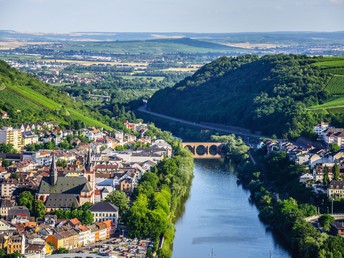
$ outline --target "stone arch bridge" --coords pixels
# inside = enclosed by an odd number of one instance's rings
[[[195,159],[218,159],[222,158],[222,150],[224,146],[224,144],[219,142],[183,142],[183,147],[189,149],[193,155]]]

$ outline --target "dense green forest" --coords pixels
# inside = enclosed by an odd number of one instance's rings
[[[312,126],[321,119],[332,120],[336,124],[341,124],[341,112],[327,112],[323,110],[315,112],[309,108],[320,105],[335,97],[331,91],[336,93],[340,92],[339,88],[344,88],[344,85],[339,85],[336,79],[336,91],[331,87],[329,91],[327,86],[334,76],[329,70],[324,70],[318,63],[328,59],[320,57],[310,57],[302,55],[269,55],[261,57],[254,55],[248,55],[236,57],[222,57],[204,66],[193,75],[178,83],[173,87],[160,90],[153,95],[148,104],[148,108],[157,112],[197,122],[213,122],[244,127],[270,135],[275,134],[281,137],[292,138],[305,134],[310,135],[312,130]]]

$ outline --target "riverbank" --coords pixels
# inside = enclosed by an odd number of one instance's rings
[[[184,203],[186,195],[188,195],[193,176],[193,168],[194,166],[192,154],[182,146],[180,141],[171,139],[167,139],[173,148],[173,157],[160,161],[156,166],[151,169],[151,172],[146,172],[142,178],[139,186],[133,197],[134,199],[126,221],[130,236],[142,239],[149,238],[153,240],[154,244],[152,248],[148,250],[147,257],[153,257],[155,252],[160,257],[172,257],[172,252],[175,230],[174,223],[177,212]]]
[[[317,210],[315,205],[317,196],[298,182],[299,177],[303,171],[303,167],[292,162],[288,158],[284,152],[276,153],[266,156],[263,150],[252,152],[255,159],[256,165],[248,158],[243,155],[237,167],[237,175],[240,181],[251,193],[250,197],[257,207],[259,211],[259,215],[260,219],[281,236],[288,245],[294,257],[306,258],[321,257],[342,257],[344,253],[344,243],[343,239],[337,236],[332,236],[322,233],[317,230],[309,223],[305,221],[305,218],[316,214]]]

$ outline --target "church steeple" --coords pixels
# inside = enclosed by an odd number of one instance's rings
[[[91,148],[89,148],[86,161],[85,166],[85,170],[87,171],[91,171],[92,169],[91,154]]]
[[[50,176],[50,185],[52,186],[56,185],[57,180],[58,176],[56,165],[56,161],[55,154],[53,154],[52,159],[52,160],[49,172]]]

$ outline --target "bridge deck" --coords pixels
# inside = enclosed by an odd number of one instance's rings
[[[221,151],[223,147],[223,143],[215,142],[183,142],[184,147],[189,149],[193,155],[195,159],[221,159],[222,155]]]

